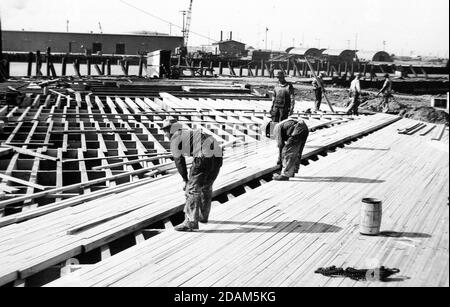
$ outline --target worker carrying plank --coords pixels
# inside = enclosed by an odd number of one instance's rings
[[[287,181],[299,172],[301,160],[304,148],[309,135],[309,128],[302,119],[289,118],[276,125],[274,132],[275,137],[277,141],[280,152],[279,156],[278,165],[282,165],[282,170],[280,175],[274,175],[273,179],[277,181]]]
[[[382,101],[383,112],[385,113],[388,112],[389,108],[389,102],[390,98],[393,98],[392,91],[392,81],[389,74],[385,74],[384,77],[385,77],[385,81],[383,86],[382,89],[378,92],[377,97],[378,97],[382,94],[383,94]]]
[[[164,120],[162,129],[171,142],[171,151],[174,157],[175,163],[178,170],[185,183],[186,202],[184,210],[185,214],[185,221],[174,229],[177,231],[186,232],[191,232],[199,229],[199,223],[208,223],[209,216],[211,208],[213,185],[218,176],[223,163],[223,150],[212,136],[204,134],[199,130],[183,129],[183,126],[175,120]],[[188,174],[185,157],[193,157],[194,159],[188,176]]]
[[[293,84],[286,81],[285,74],[281,70],[278,75],[279,84],[275,87],[274,91],[273,104],[271,111],[271,118],[274,123],[278,123],[286,119],[293,113],[295,106],[295,94]]]
[[[358,116],[359,114],[359,107],[361,102],[360,99],[362,93],[360,80],[361,80],[363,76],[362,74],[358,74],[355,78],[351,83],[350,89],[351,101],[350,105],[348,106],[347,113],[349,115],[354,115]]]
[[[315,111],[320,111],[320,108],[322,103],[323,95],[326,91],[323,78],[325,75],[326,74],[322,73],[321,74],[316,77],[318,78],[313,78],[313,81],[312,83],[314,90],[316,102],[315,100]]]

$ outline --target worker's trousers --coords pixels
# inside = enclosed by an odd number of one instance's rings
[[[283,166],[281,174],[283,176],[289,177],[293,177],[300,171],[301,160],[304,148],[309,135],[309,129],[305,124],[305,129],[298,135],[289,138],[282,150],[282,166]]]
[[[288,107],[280,107],[274,106],[271,111],[272,122],[277,123],[281,122],[285,120],[289,117],[290,108]]]
[[[358,93],[353,93],[353,96],[352,101],[347,110],[347,114],[350,115],[354,115],[358,116],[359,114],[360,98],[360,94]]]
[[[218,176],[223,163],[223,157],[212,157],[210,158],[195,158],[192,165],[190,172],[189,180],[186,187],[186,202],[184,211],[186,215],[186,221],[196,223],[200,221],[208,221],[211,209],[212,196],[213,190],[212,190],[214,182]]]
[[[321,106],[323,97],[323,93],[321,88],[319,88],[314,90],[315,94],[316,101],[315,110],[318,111],[319,111]]]

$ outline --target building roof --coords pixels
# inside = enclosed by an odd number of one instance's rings
[[[228,44],[240,44],[245,46],[245,44],[241,42],[239,42],[235,40],[224,40],[226,41],[221,41],[214,43],[213,44],[213,45]]]
[[[163,33],[152,32],[148,32],[148,34],[142,33],[100,33],[96,32],[92,33],[88,32],[87,33],[77,32],[63,32],[41,31],[37,31],[7,30],[3,30],[4,33],[10,32],[11,33],[18,33],[41,34],[47,34],[70,35],[90,35],[113,36],[121,36],[144,37],[172,37],[183,38],[183,36],[173,36]]]

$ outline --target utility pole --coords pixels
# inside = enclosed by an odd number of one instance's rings
[[[183,15],[183,22],[182,26],[183,25],[182,29],[183,37],[185,37],[185,33],[186,31],[185,26],[185,22],[187,11],[183,10],[185,11],[180,11]]]
[[[66,20],[66,31],[69,32],[69,25],[70,21],[68,20]]]
[[[383,51],[386,51],[386,46],[387,42],[385,41],[383,41]]]
[[[268,43],[267,41],[268,37],[268,33],[269,29],[270,28],[266,27],[265,40],[265,50],[269,49],[268,48]]]

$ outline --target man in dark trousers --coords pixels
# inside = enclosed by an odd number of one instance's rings
[[[384,77],[385,77],[385,81],[383,86],[381,90],[378,92],[377,96],[378,98],[381,94],[383,95],[382,102],[383,112],[385,112],[385,113],[389,111],[389,102],[390,98],[393,98],[392,91],[392,82],[389,74],[385,74]]]
[[[318,78],[314,78],[312,83],[314,90],[316,100],[315,111],[320,111],[320,108],[322,103],[323,95],[325,92],[326,91],[325,88],[323,79],[324,75],[323,73],[320,74],[316,77]]]
[[[273,179],[277,181],[287,181],[299,172],[301,160],[304,148],[309,135],[309,129],[303,120],[299,119],[289,118],[279,123],[275,128],[274,132],[280,151],[279,162],[282,166],[282,170],[280,175],[274,175]]]
[[[284,72],[279,72],[278,75],[279,84],[275,87],[274,92],[273,105],[271,111],[272,122],[278,123],[288,118],[288,116],[292,114],[295,106],[295,95],[294,88],[292,84],[286,81]]]
[[[162,128],[166,135],[171,140],[171,151],[174,157],[175,163],[178,170],[185,183],[186,201],[184,210],[185,214],[185,221],[174,229],[177,231],[184,232],[191,232],[199,229],[199,222],[204,223],[208,223],[209,216],[211,208],[213,185],[218,176],[223,163],[223,150],[212,136],[205,134],[198,130],[183,129],[183,126],[175,120],[165,120]],[[185,156],[194,158],[189,175],[188,174]]]
[[[347,114],[350,115],[354,115],[358,116],[359,114],[360,98],[362,93],[361,86],[361,82],[360,82],[363,76],[362,74],[358,74],[355,78],[351,83],[350,92],[352,100],[347,110]]]

